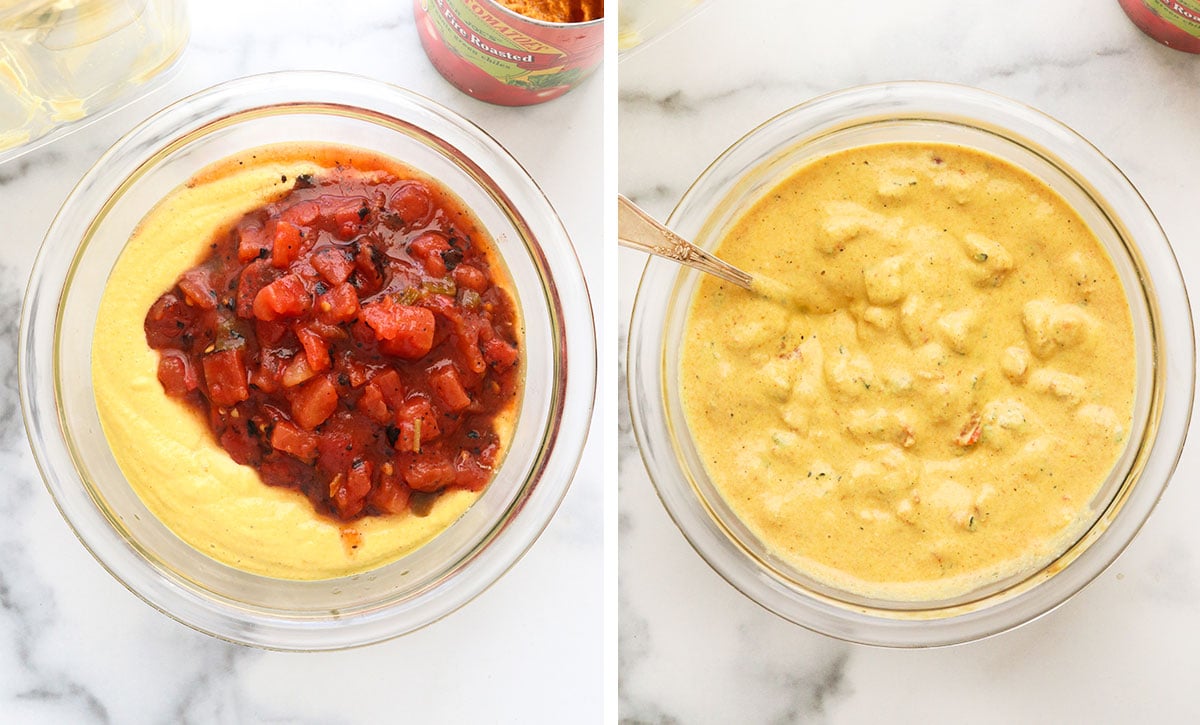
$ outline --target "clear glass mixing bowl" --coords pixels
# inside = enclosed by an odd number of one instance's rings
[[[181,622],[224,639],[271,648],[313,650],[356,646],[403,634],[441,618],[472,599],[509,569],[546,527],[575,473],[590,421],[595,387],[595,337],[588,292],[573,248],[554,210],[530,177],[500,145],[468,121],[422,97],[380,82],[336,73],[287,72],[234,80],[180,101],[144,122],[105,153],[69,196],[47,234],[33,269],[22,313],[19,365],[23,412],[36,460],[61,513],[100,563],[139,597]],[[90,354],[98,303],[110,270],[138,222],[167,193],[208,165],[249,148],[288,141],[337,143],[365,148],[396,158],[438,179],[460,197],[489,230],[510,271],[524,324],[526,379],[512,445],[487,489],[462,517],[426,545],[392,563],[361,574],[318,581],[290,581],[251,574],[223,565],[185,544],[147,510],[117,466],[99,424],[90,372]]]
[[[631,415],[645,464],[666,510],[698,553],[733,586],[769,610],[811,629],[849,641],[896,647],[936,646],[978,639],[1027,622],[1055,608],[1097,576],[1133,539],[1166,487],[1184,444],[1194,389],[1194,335],[1185,287],[1173,253],[1153,214],[1131,184],[1109,160],[1071,129],[1031,108],[979,90],[947,84],[911,82],[867,86],[836,92],[786,111],[750,132],[715,160],[692,185],[669,218],[668,227],[710,251],[744,210],[799,167],[832,152],[866,144],[907,141],[954,143],[981,149],[1027,170],[1059,192],[1094,230],[1115,263],[1133,314],[1138,373],[1132,431],[1127,448],[1091,504],[1094,520],[1075,543],[1036,569],[945,601],[911,602],[874,600],[831,588],[780,562],[735,516],[715,488],[697,454],[679,398],[680,341],[699,274],[658,259],[649,260],[640,282],[629,334],[628,373]]]

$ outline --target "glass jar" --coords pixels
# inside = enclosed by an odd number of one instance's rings
[[[122,100],[131,100],[137,90],[148,91],[147,84],[176,62],[187,42],[188,26],[185,0],[17,0],[0,4],[0,162],[32,148],[31,144],[61,127],[110,108]]]

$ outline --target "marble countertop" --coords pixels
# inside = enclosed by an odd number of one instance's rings
[[[982,642],[937,650],[894,651],[847,644],[807,631],[768,613],[728,585],[694,552],[666,514],[644,470],[628,420],[623,354],[630,310],[644,258],[623,248],[618,255],[621,414],[619,432],[619,713],[630,722],[897,722],[1180,722],[1200,719],[1195,681],[1200,669],[1200,491],[1195,484],[1200,457],[1196,444],[1186,448],[1172,483],[1137,539],[1104,574],[1064,606],[1024,627]],[[1200,285],[1200,211],[1196,183],[1200,153],[1200,58],[1160,47],[1128,22],[1115,0],[1082,0],[963,3],[956,0],[863,0],[853,3],[711,0],[685,24],[619,60],[618,189],[664,220],[693,179],[724,149],[762,121],[815,95],[862,83],[907,79],[940,80],[974,85],[1032,105],[1069,124],[1108,155],[1138,187],[1168,233],[1191,289]]]
[[[532,108],[504,108],[477,102],[454,89],[433,70],[418,43],[410,1],[378,0],[332,3],[314,0],[268,3],[204,0],[191,3],[192,38],[175,75],[155,94],[0,168],[0,403],[0,677],[0,721],[17,723],[454,722],[596,722],[603,700],[603,494],[599,423],[594,424],[578,475],[550,526],[522,560],[495,585],[453,615],[409,636],[353,651],[312,654],[277,653],[231,645],[196,632],[154,611],[109,576],[75,539],[41,482],[22,426],[17,389],[16,354],[21,300],[35,253],[57,209],[81,174],[124,132],[166,103],[221,81],[253,73],[284,69],[332,69],[372,76],[424,94],[472,120],[501,142],[543,188],[576,244],[597,308],[601,277],[601,193],[603,70],[561,99]],[[602,420],[613,391],[601,387],[596,421]],[[601,344],[600,355],[611,360],[613,352]]]

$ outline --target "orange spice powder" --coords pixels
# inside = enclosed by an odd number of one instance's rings
[[[558,23],[568,23],[585,22],[603,17],[603,0],[497,0],[498,3],[517,13],[533,19]]]

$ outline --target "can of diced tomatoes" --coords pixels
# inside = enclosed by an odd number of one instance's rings
[[[439,73],[460,90],[482,101],[508,106],[529,105],[557,98],[577,85],[597,67],[602,57],[603,41],[603,0],[508,0],[504,3],[488,0],[414,0],[414,14],[422,46]]]

